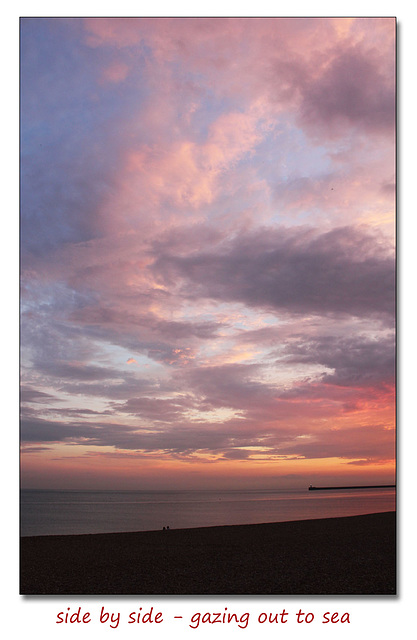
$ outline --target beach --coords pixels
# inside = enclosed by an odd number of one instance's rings
[[[394,595],[396,591],[396,512],[386,512],[367,515],[286,522],[102,534],[37,536],[21,537],[20,590],[21,595],[289,595]]]

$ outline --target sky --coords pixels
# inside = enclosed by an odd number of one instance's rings
[[[23,18],[20,32],[21,430],[21,482],[23,487],[73,489],[301,488],[313,484],[392,483],[395,478],[395,24],[394,18]]]

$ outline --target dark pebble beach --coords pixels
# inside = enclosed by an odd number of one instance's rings
[[[360,516],[250,525],[241,525],[126,533],[80,535],[21,537],[20,594],[25,595],[284,595],[394,595],[396,591],[396,512],[388,512]]]

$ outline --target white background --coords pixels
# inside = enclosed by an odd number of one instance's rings
[[[0,157],[2,182],[0,219],[1,237],[2,346],[0,371],[3,413],[2,428],[3,447],[1,472],[3,489],[1,598],[2,631],[10,638],[41,637],[46,640],[64,638],[139,638],[148,640],[177,637],[220,638],[335,638],[365,639],[370,634],[379,640],[403,633],[407,640],[415,634],[415,574],[417,570],[415,540],[416,430],[414,404],[416,380],[416,217],[416,101],[417,35],[416,12],[411,2],[292,2],[161,2],[152,4],[137,2],[85,2],[16,2],[12,9],[3,10],[0,22],[2,55],[2,84],[1,115],[3,145]],[[288,596],[266,597],[189,597],[25,597],[19,595],[18,521],[19,483],[19,435],[18,431],[19,391],[19,291],[18,287],[19,181],[19,16],[84,16],[133,16],[137,15],[214,16],[396,16],[398,21],[398,246],[398,481],[399,491],[398,514],[399,529],[398,558],[399,564],[398,597],[317,597],[301,598]],[[226,606],[229,613],[250,613],[247,629],[241,629],[235,624],[201,624],[198,629],[189,628],[190,618],[196,612],[224,612]],[[164,623],[127,624],[128,614],[139,609],[163,613]],[[75,612],[81,605],[83,613],[90,612],[92,620],[89,624],[56,624],[58,611]],[[280,613],[284,609],[290,613],[287,624],[259,624],[256,619],[260,613]],[[350,624],[322,624],[322,614],[327,611],[350,614]],[[120,613],[120,622],[117,628],[98,622],[102,606],[107,612]],[[295,613],[300,609],[316,614],[312,624],[296,624]],[[174,615],[183,615],[183,620],[175,620]]]

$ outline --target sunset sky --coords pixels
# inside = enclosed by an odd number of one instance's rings
[[[175,488],[293,488],[317,484],[392,483],[395,472],[395,18],[142,18],[26,18],[21,21],[21,459],[21,481],[24,488],[170,489]]]

